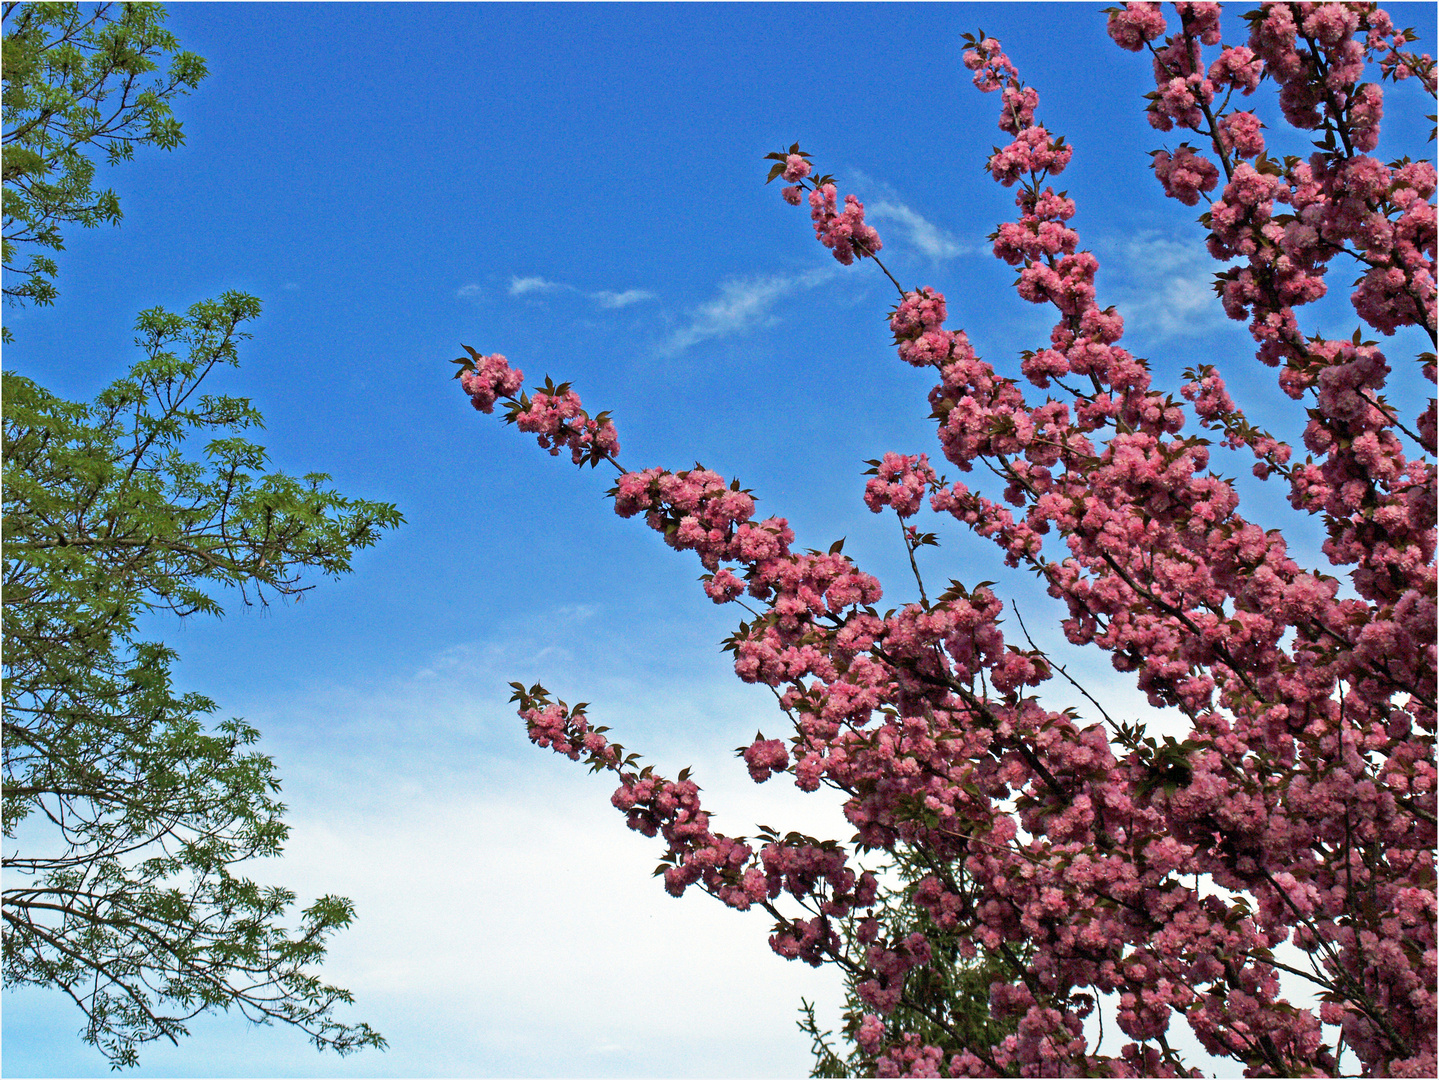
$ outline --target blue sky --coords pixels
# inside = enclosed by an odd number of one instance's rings
[[[245,610],[236,597],[224,619],[148,624],[182,655],[177,678],[260,728],[283,776],[293,835],[285,859],[255,866],[256,878],[356,900],[358,923],[336,941],[325,975],[356,992],[354,1012],[389,1036],[391,1050],[342,1059],[319,1055],[295,1032],[205,1017],[179,1047],[149,1047],[138,1075],[770,1076],[807,1073],[807,1042],[791,1024],[801,994],[837,1015],[838,980],[769,954],[763,913],[739,916],[698,895],[674,902],[649,875],[659,852],[608,806],[612,784],[529,744],[507,701],[509,680],[545,681],[669,775],[692,764],[723,829],[745,834],[756,821],[846,838],[834,798],[749,782],[732,749],[757,729],[782,734],[767,693],[737,683],[717,645],[734,621],[698,590],[698,565],[607,505],[608,477],[548,457],[527,437],[471,410],[449,375],[461,342],[507,355],[529,378],[571,379],[591,410],[613,410],[627,467],[706,465],[753,488],[763,513],[788,516],[804,548],[848,537],[845,551],[889,586],[886,606],[911,600],[895,524],[863,507],[863,461],[888,451],[937,453],[921,374],[895,360],[884,318],[896,295],[872,266],[839,267],[765,177],[764,154],[797,140],[865,202],[901,281],[938,287],[982,356],[1017,374],[1018,352],[1046,341],[1052,317],[1018,299],[983,238],[1013,211],[1011,196],[980,171],[997,131],[997,100],[977,93],[960,63],[962,32],[996,35],[1041,97],[1040,119],[1078,148],[1062,182],[1080,206],[1075,225],[1100,258],[1099,297],[1127,315],[1127,341],[1171,387],[1188,364],[1218,362],[1239,402],[1289,433],[1271,373],[1255,364],[1246,331],[1219,313],[1194,212],[1161,198],[1146,152],[1181,141],[1150,130],[1142,113],[1149,65],[1108,42],[1098,5],[176,5],[169,23],[184,46],[208,58],[211,76],[177,106],[187,145],[100,172],[121,198],[123,225],[68,234],[54,308],[4,312],[16,339],[4,362],[66,397],[88,398],[130,365],[135,312],[244,289],[265,301],[239,369],[216,374],[213,389],[250,396],[264,413],[275,468],[330,473],[341,492],[398,503],[408,523],[296,605]],[[7,1075],[104,1075],[104,1059],[74,1038],[82,1018],[58,993],[6,992],[3,1034]],[[989,546],[947,528],[928,575],[1000,580],[1042,644],[1061,649],[1054,603],[1001,566]],[[1382,156],[1427,154],[1418,86],[1389,91]],[[1081,656],[1092,685],[1134,716],[1147,710],[1119,675]],[[1343,302],[1318,305],[1301,326],[1347,337],[1355,325]],[[1417,338],[1391,341],[1397,391],[1426,392],[1408,369]],[[1256,490],[1255,517],[1283,527],[1284,501]],[[1397,22],[1432,29],[1431,5],[1398,5]],[[1317,553],[1318,535],[1293,534],[1298,551]]]

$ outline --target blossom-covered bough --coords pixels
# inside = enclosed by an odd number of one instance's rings
[[[785,518],[756,519],[751,494],[709,470],[623,469],[614,426],[561,384],[515,398],[523,377],[499,355],[462,359],[461,384],[481,412],[505,399],[508,419],[577,463],[616,465],[615,507],[700,557],[710,598],[753,606],[727,644],[740,679],[772,687],[795,732],[787,739],[759,737],[741,753],[755,782],[788,772],[801,789],[838,788],[855,838],[848,843],[766,832],[755,842],[714,833],[687,771],[667,781],[542,687],[514,686],[533,741],[619,778],[612,802],[641,833],[664,838],[663,880],[673,895],[697,886],[738,910],[761,906],[776,920],[770,945],[782,956],[842,966],[859,1003],[846,1028],[860,1066],[879,1075],[1197,1075],[1166,1035],[1181,1020],[1210,1054],[1240,1062],[1248,1075],[1392,1075],[1435,1076],[1435,401],[1392,403],[1382,394],[1391,363],[1374,341],[1305,335],[1296,310],[1326,294],[1331,266],[1360,273],[1350,299],[1361,322],[1385,336],[1412,325],[1435,337],[1435,168],[1427,161],[1376,159],[1384,92],[1365,72],[1435,88],[1434,61],[1404,51],[1411,38],[1373,4],[1271,4],[1247,15],[1247,45],[1223,44],[1217,5],[1131,3],[1108,12],[1112,39],[1153,59],[1152,126],[1193,138],[1152,157],[1164,193],[1203,212],[1225,313],[1246,322],[1285,394],[1307,413],[1302,454],[1245,418],[1213,365],[1189,369],[1177,398],[1152,387],[1150,366],[1124,349],[1122,314],[1096,300],[1096,260],[1070,225],[1076,203],[1050,185],[1074,151],[1035,121],[1039,98],[993,38],[969,37],[965,61],[981,91],[999,91],[1008,144],[988,158],[993,179],[1016,190],[1017,217],[993,234],[995,256],[1018,268],[1019,296],[1057,312],[1049,341],[1023,355],[1022,381],[1000,375],[947,320],[942,294],[904,287],[890,321],[901,361],[936,372],[930,400],[944,458],[994,483],[999,497],[938,477],[925,455],[890,453],[872,463],[865,504],[899,516],[922,600],[880,615],[881,586],[840,551],[797,551]],[[1093,717],[1044,708],[1034,689],[1066,669],[1001,632],[1002,600],[988,584],[925,590],[913,554],[934,538],[908,523],[927,499],[931,507],[997,543],[1008,566],[1035,570],[1065,607],[1067,640],[1100,648],[1188,733],[1160,740],[1094,706]],[[808,203],[817,237],[843,265],[877,257],[882,243],[854,195],[843,198],[797,146],[771,155],[787,203]],[[1320,524],[1331,574],[1298,563],[1281,532],[1244,518],[1234,484],[1210,471],[1211,439],[1252,457],[1255,477],[1285,486],[1295,529]],[[940,955],[984,958],[998,1035],[978,1039],[941,997],[919,992]],[[1272,81],[1287,125],[1318,137],[1308,158],[1271,158],[1259,118],[1237,105]],[[903,853],[913,880],[896,894],[853,864],[859,851]],[[1124,1042],[1105,1054],[1085,1021],[1098,1008],[1111,1011]],[[910,904],[903,937],[880,908]],[[1416,358],[1432,383],[1435,355]]]

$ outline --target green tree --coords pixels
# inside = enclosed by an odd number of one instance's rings
[[[184,142],[180,122],[172,115],[169,100],[194,88],[207,75],[204,59],[182,50],[164,25],[165,9],[150,3],[101,4],[84,10],[78,3],[4,3],[3,14],[3,235],[4,295],[9,303],[53,303],[56,262],[45,253],[64,249],[62,226],[118,223],[122,215],[114,190],[94,190],[95,154],[111,164],[132,158],[136,147],[151,144],[169,150]]]
[[[304,570],[335,576],[349,571],[351,555],[403,520],[390,504],[349,500],[324,487],[328,476],[264,473],[266,453],[241,435],[262,417],[245,398],[198,395],[199,384],[216,365],[236,363],[240,326],[260,313],[254,297],[229,293],[177,315],[157,309],[141,313],[137,326],[144,359],[91,403],[67,402],[9,371],[4,377],[4,833],[7,840],[3,897],[5,983],[57,986],[76,1001],[89,1019],[82,1035],[118,1066],[135,1064],[140,1043],[185,1034],[185,1020],[205,1010],[235,1008],[256,1022],[284,1021],[306,1031],[318,1046],[344,1052],[385,1042],[369,1025],[343,1025],[333,1013],[351,994],[322,982],[308,969],[323,957],[327,937],[352,919],[349,901],[326,896],[304,911],[293,932],[280,925],[295,896],[285,889],[263,888],[230,870],[245,859],[279,854],[286,833],[272,760],[251,748],[259,733],[238,719],[205,728],[215,703],[194,693],[175,695],[170,678],[171,649],[138,638],[137,615],[154,611],[221,614],[218,593],[232,587],[250,604],[301,593]]]
[[[158,308],[141,313],[136,326],[143,359],[91,403],[65,401],[12,370],[3,374],[3,722],[3,983],[59,987],[87,1017],[82,1036],[118,1067],[136,1064],[141,1044],[186,1034],[186,1022],[203,1011],[235,1009],[255,1023],[288,1022],[340,1054],[385,1042],[368,1024],[345,1024],[334,1015],[352,996],[315,975],[330,936],[353,918],[349,900],[325,896],[285,925],[296,896],[283,888],[262,888],[235,871],[248,858],[279,855],[287,833],[273,761],[253,748],[259,733],[239,719],[206,725],[215,703],[172,688],[173,650],[144,638],[138,619],[146,613],[222,614],[220,595],[233,588],[246,605],[299,595],[313,573],[336,577],[349,571],[351,555],[403,521],[391,504],[348,499],[325,487],[328,476],[267,473],[265,450],[244,437],[262,418],[246,398],[199,393],[214,367],[237,364],[242,327],[261,311],[256,298],[230,292],[179,315]],[[119,221],[114,192],[94,192],[92,150],[118,162],[147,142],[171,149],[182,141],[167,101],[204,77],[204,60],[179,50],[158,5],[5,4],[4,11],[4,260],[8,301],[50,304],[62,225]],[[167,55],[168,75],[146,82]]]
[[[923,934],[932,949],[932,960],[905,975],[902,998],[885,1020],[886,1043],[913,1032],[922,1042],[943,1045],[947,1040],[984,1051],[995,1046],[1018,1029],[1016,1018],[994,1019],[990,1012],[990,988],[993,981],[1008,983],[1012,977],[1012,965],[1004,956],[979,950],[967,958],[959,947],[960,934],[937,926],[913,894],[924,877],[937,874],[960,893],[972,888],[961,866],[936,863],[931,856],[906,847],[896,847],[884,865],[877,904],[861,916],[852,912],[839,921],[848,963],[843,965],[846,998],[840,1034],[820,1030],[812,1003],[802,999],[798,1027],[811,1038],[812,1078],[832,1078],[875,1075],[875,1062],[858,1046],[857,1035],[864,1014],[875,1011],[860,998],[857,985],[870,974],[863,960],[866,946],[860,925],[873,917],[883,940],[897,942],[916,932]]]

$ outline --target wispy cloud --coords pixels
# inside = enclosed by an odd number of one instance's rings
[[[459,288],[456,292],[456,297],[462,299],[475,299],[483,295],[484,290],[482,286],[477,283],[470,283]]]
[[[544,293],[574,288],[566,284],[548,281],[540,276],[532,276],[526,277],[512,276],[508,291],[510,296],[518,296],[536,293]]]
[[[514,297],[567,292],[580,294],[603,309],[615,310],[657,298],[655,293],[643,289],[633,288],[621,291],[611,290],[602,290],[587,292],[570,283],[549,280],[539,276],[515,276],[511,277],[507,293]],[[462,290],[460,295],[473,295]]]
[[[603,308],[610,309],[617,309],[656,298],[655,294],[649,291],[640,289],[631,289],[619,292],[603,290],[587,294],[589,298]]]
[[[1209,333],[1227,321],[1213,291],[1213,276],[1224,266],[1211,258],[1200,244],[1148,230],[1120,239],[1110,239],[1097,245],[1110,260],[1100,271],[1112,270],[1117,280],[1111,290],[1104,290],[1101,277],[1101,296],[1108,291],[1124,317],[1128,329],[1159,339]]]
[[[937,261],[952,258],[975,251],[975,246],[964,244],[946,230],[930,221],[909,205],[891,185],[875,179],[855,169],[848,174],[849,181],[863,193],[871,193],[865,201],[866,217],[873,221],[890,221],[897,225],[905,239],[927,257]]]
[[[777,275],[740,279],[731,279],[721,283],[719,296],[699,306],[691,314],[689,323],[669,336],[661,346],[662,353],[668,356],[683,351],[704,340],[733,335],[768,323],[773,319],[769,311],[779,299],[797,289],[814,287],[833,276],[832,270],[824,269],[793,276]]]
[[[556,614],[560,620],[570,621],[576,623],[588,621],[598,613],[599,608],[593,605],[584,604],[564,605],[556,610]]]
[[[945,260],[968,252],[974,249],[960,243],[949,233],[925,218],[906,204],[892,199],[880,199],[872,202],[865,208],[870,219],[877,221],[889,220],[895,222],[907,235],[908,241],[932,260]]]

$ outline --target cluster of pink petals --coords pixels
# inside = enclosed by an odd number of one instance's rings
[[[1175,199],[1188,206],[1196,205],[1204,193],[1214,190],[1218,179],[1218,169],[1214,164],[1187,144],[1182,144],[1173,155],[1163,150],[1155,151],[1152,155],[1152,167],[1167,196]]]
[[[943,1051],[937,1047],[923,1044],[919,1036],[908,1032],[897,1042],[891,1045],[877,1058],[875,1076],[880,1077],[939,1077],[943,1075],[940,1070],[943,1062]]]
[[[754,743],[741,753],[745,761],[752,779],[757,783],[765,782],[774,772],[784,772],[788,767],[790,762],[788,750],[781,740],[767,740],[757,736]]]
[[[1220,140],[1224,148],[1230,151],[1240,158],[1254,158],[1263,155],[1265,148],[1265,142],[1261,129],[1263,125],[1252,112],[1233,112],[1220,119],[1218,123]]]
[[[1022,129],[1012,143],[998,150],[990,157],[987,166],[994,178],[1007,186],[1012,185],[1022,176],[1031,173],[1045,173],[1056,175],[1062,172],[1072,158],[1073,148],[1051,138],[1043,126],[1030,126]]]
[[[852,194],[846,194],[844,211],[838,211],[836,190],[833,184],[825,184],[810,191],[809,202],[816,236],[824,246],[831,249],[835,258],[843,265],[851,265],[856,257],[872,256],[882,248],[882,243],[876,230],[864,222],[864,205]]]
[[[1218,4],[1181,2],[1174,5],[1181,22],[1181,31],[1156,47],[1147,36],[1142,44],[1135,44],[1135,23],[1146,23],[1146,15],[1137,11],[1110,14],[1109,35],[1122,47],[1134,51],[1147,45],[1151,50],[1156,90],[1149,95],[1148,120],[1157,130],[1168,131],[1177,126],[1199,131],[1205,122],[1207,109],[1214,101],[1218,88],[1212,75],[1202,65],[1202,46],[1220,43]],[[1163,24],[1152,15],[1147,18],[1148,25]]]
[[[1222,273],[1224,307],[1232,318],[1248,321],[1266,363],[1302,366],[1309,351],[1291,309],[1325,296],[1327,264],[1346,251],[1368,266],[1350,297],[1360,318],[1385,335],[1412,324],[1434,332],[1435,209],[1430,201],[1435,190],[1435,170],[1429,161],[1384,164],[1364,154],[1331,157],[1317,152],[1305,160],[1293,160],[1280,176],[1240,163],[1210,211],[1210,251],[1218,258],[1247,257],[1247,264]],[[1276,206],[1289,204],[1288,220],[1280,224]]]
[[[601,733],[591,728],[581,706],[573,711],[562,702],[550,702],[542,693],[533,701],[525,700],[520,711],[521,718],[525,720],[530,739],[536,744],[578,761],[582,754],[589,754],[595,760],[612,766],[618,759],[617,751]]]
[[[1024,175],[1034,173],[1057,175],[1063,171],[1072,157],[1072,147],[1065,145],[1062,139],[1054,140],[1044,128],[1035,124],[1034,115],[1039,102],[1038,91],[1023,86],[1016,69],[995,38],[985,38],[962,55],[966,67],[975,72],[973,83],[984,92],[1001,91],[1002,106],[999,127],[1016,137],[1009,145],[997,149],[986,164],[995,179],[1008,186]]]
[[[1389,17],[1369,4],[1309,4],[1270,4],[1252,28],[1249,45],[1280,87],[1279,102],[1286,119],[1294,126],[1305,130],[1338,123],[1348,127],[1349,144],[1362,154],[1373,150],[1377,144],[1382,107],[1382,93],[1377,86],[1359,88],[1369,51],[1380,43]]]
[[[523,371],[510,367],[505,357],[499,353],[480,357],[473,370],[461,371],[460,383],[463,390],[470,398],[474,408],[485,413],[491,413],[497,400],[511,397],[518,392],[523,384]]]
[[[1004,87],[1001,95],[1003,108],[1001,114],[1000,129],[1015,135],[1032,126],[1036,109],[1038,105],[1038,92],[1032,88],[1011,85]]]
[[[1208,78],[1216,90],[1238,90],[1244,95],[1250,95],[1257,89],[1263,75],[1264,63],[1248,46],[1225,46],[1218,57],[1212,62],[1208,70]]]
[[[665,839],[665,887],[676,896],[695,884],[737,909],[762,905],[776,920],[770,947],[789,959],[844,962],[861,1005],[852,1034],[870,1069],[879,1076],[1186,1076],[1165,1035],[1181,1021],[1210,1054],[1242,1062],[1249,1075],[1335,1075],[1337,1029],[1367,1075],[1436,1074],[1435,808],[1436,552],[1435,403],[1386,401],[1389,361],[1374,343],[1302,335],[1294,309],[1324,295],[1327,265],[1345,251],[1366,265],[1351,301],[1360,318],[1384,334],[1412,324],[1434,331],[1435,173],[1431,163],[1373,160],[1383,95],[1359,82],[1371,57],[1423,75],[1383,13],[1369,4],[1268,4],[1252,22],[1247,46],[1223,46],[1217,5],[1180,2],[1173,37],[1157,4],[1129,3],[1109,17],[1116,44],[1155,56],[1151,124],[1195,130],[1210,142],[1154,155],[1164,192],[1188,206],[1223,185],[1204,218],[1215,258],[1244,260],[1219,275],[1225,311],[1245,320],[1282,390],[1305,408],[1302,463],[1289,445],[1249,422],[1214,365],[1189,370],[1176,397],[1153,388],[1149,365],[1123,347],[1124,319],[1097,296],[1098,262],[1071,226],[1075,202],[1044,183],[1070,156],[1034,119],[1039,100],[993,38],[964,54],[980,90],[1001,92],[1000,127],[1016,137],[989,160],[995,180],[1017,187],[1017,214],[990,238],[1025,301],[1053,308],[1054,327],[1011,378],[980,358],[933,288],[906,291],[889,319],[901,361],[934,372],[929,401],[944,457],[966,474],[1001,476],[1002,495],[938,481],[925,455],[886,454],[865,486],[865,504],[911,518],[924,498],[1045,580],[1071,644],[1096,646],[1186,733],[1167,742],[1042,706],[1035,694],[1055,673],[1046,656],[1005,637],[1004,606],[991,588],[954,583],[942,596],[879,613],[880,585],[838,550],[797,552],[785,518],[754,519],[754,498],[708,469],[624,471],[612,493],[620,516],[638,517],[705,567],[704,592],[720,604],[748,595],[760,608],[726,641],[740,679],[772,687],[795,729],[789,740],[757,738],[739,752],[756,783],[785,772],[801,789],[836,788],[860,846],[921,853],[933,869],[911,892],[926,931],[889,934],[874,913],[878,883],[850,866],[845,844],[767,833],[762,848],[713,832],[694,783],[641,771],[576,709],[522,689],[517,696],[534,741],[621,778],[613,801],[638,831]],[[943,949],[1007,958],[1008,972],[990,987],[991,1014],[1014,1031],[994,1046],[954,1046],[885,1027]],[[1315,526],[1330,573],[1303,566],[1283,535],[1240,514],[1238,489],[1210,461],[1219,449],[1250,454],[1256,477],[1280,484],[1298,522]],[[1272,78],[1288,125],[1333,132],[1333,150],[1273,163],[1254,112],[1225,112],[1224,94],[1250,92]],[[826,184],[809,194],[817,236],[844,263],[879,249],[865,238],[861,206]],[[558,387],[527,400],[518,418],[554,445],[585,427],[577,397]],[[1276,947],[1297,949],[1324,996],[1318,1009],[1289,999]],[[466,393],[510,394],[502,358],[469,374]],[[1084,1032],[1099,999],[1123,1038],[1104,1054]],[[785,160],[795,202],[809,168],[798,153]]]
[[[911,456],[887,452],[880,463],[873,469],[875,476],[866,483],[864,501],[872,512],[879,513],[887,506],[892,507],[901,518],[911,517],[919,511],[925,495],[938,482],[926,455]]]
[[[756,903],[766,906],[783,892],[806,897],[824,894],[822,909],[818,919],[785,921],[771,941],[777,952],[817,964],[839,944],[830,920],[844,917],[850,910],[874,905],[878,886],[872,873],[855,874],[844,850],[794,835],[775,838],[757,853],[749,843],[711,831],[709,814],[701,806],[698,787],[683,771],[674,782],[633,766],[636,755],[623,755],[623,747],[606,738],[605,729],[590,726],[583,704],[572,707],[552,699],[542,687],[525,688],[515,683],[520,716],[526,721],[531,741],[577,761],[583,756],[592,769],[614,772],[621,781],[610,802],[627,816],[628,826],[650,837],[660,836],[669,844],[662,870],[667,891],[676,896],[696,884],[741,911]],[[768,745],[760,752],[778,764]]]
[[[513,417],[520,430],[537,434],[539,445],[555,456],[563,449],[570,449],[573,462],[579,464],[597,457],[612,456],[618,453],[619,446],[616,429],[610,420],[587,415],[578,396],[571,389],[559,394],[535,393]]]
[[[975,73],[973,80],[975,86],[985,92],[990,92],[1008,87],[1018,88],[1018,70],[1003,51],[998,40],[991,38],[982,38],[973,49],[965,50],[962,60],[966,67]],[[1008,122],[1007,115],[1001,117],[1001,126]],[[1031,109],[1037,104],[1037,99]]]
[[[1120,47],[1130,51],[1140,51],[1149,43],[1160,39],[1165,33],[1167,25],[1159,3],[1131,0],[1122,7],[1111,11],[1108,18],[1107,29],[1110,36]]]
[[[1368,13],[1366,44],[1372,55],[1378,59],[1382,74],[1398,82],[1414,76],[1418,78],[1430,95],[1436,95],[1436,72],[1434,59],[1427,54],[1418,55],[1404,50],[1410,39],[1403,33],[1396,31],[1388,15],[1380,8]]]
[[[1197,130],[1204,124],[1204,110],[1214,99],[1214,85],[1196,71],[1187,75],[1161,79],[1153,95],[1148,114],[1150,125],[1161,131],[1170,131],[1176,126]],[[1168,62],[1174,59],[1172,48],[1155,61],[1157,66],[1164,65],[1161,70],[1168,73]]]
[[[1246,235],[1263,228],[1274,199],[1283,200],[1297,187],[1293,174],[1276,179],[1268,193],[1256,193],[1234,165],[1243,158],[1263,158],[1266,143],[1253,112],[1212,112],[1218,92],[1235,89],[1250,95],[1266,75],[1278,83],[1280,104],[1287,122],[1302,129],[1326,129],[1348,155],[1369,153],[1377,145],[1384,95],[1378,83],[1360,84],[1370,53],[1390,60],[1392,72],[1425,66],[1415,57],[1403,62],[1393,59],[1405,36],[1395,33],[1386,13],[1369,4],[1268,3],[1252,22],[1248,45],[1225,46],[1205,71],[1202,48],[1221,43],[1215,5],[1179,3],[1180,32],[1159,42],[1166,27],[1156,5],[1132,3],[1110,15],[1110,34],[1123,49],[1152,48],[1156,83],[1149,107],[1150,123],[1164,131],[1180,125],[1208,138],[1230,184],[1241,181],[1219,209],[1212,248],[1219,257],[1243,255],[1281,267],[1273,305],[1262,304],[1253,328],[1272,356],[1283,354],[1282,338],[1295,336],[1284,314],[1262,310],[1305,304],[1323,295],[1323,266],[1338,250],[1309,221],[1289,230],[1285,250],[1276,252],[1278,238]],[[1391,327],[1421,320],[1426,282],[1388,260],[1370,272],[1359,303],[1362,316],[1373,325]],[[1192,206],[1215,185],[1219,169],[1187,145],[1172,155],[1156,153],[1156,174],[1168,195]],[[1264,275],[1247,270],[1226,298],[1228,309],[1240,319],[1256,306],[1250,302],[1265,291]],[[1385,307],[1405,309],[1399,322],[1385,314]],[[1293,258],[1295,244],[1310,249]],[[1384,207],[1372,203],[1371,210],[1383,214]]]

